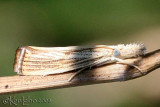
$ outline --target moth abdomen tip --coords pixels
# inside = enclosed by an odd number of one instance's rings
[[[26,47],[20,47],[18,48],[17,48],[15,56],[14,65],[14,72],[18,72],[16,73],[20,74],[22,73],[22,65],[24,57],[26,51]]]

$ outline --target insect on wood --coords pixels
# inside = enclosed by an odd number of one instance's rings
[[[75,73],[70,79],[69,77],[69,82],[76,75],[82,71],[87,68],[90,68],[94,66],[99,66],[110,63],[115,62],[119,62],[125,64],[127,64],[136,68],[141,71],[136,65],[125,63],[123,60],[127,58],[136,57],[145,54],[146,49],[144,45],[143,44],[139,44],[133,43],[135,44],[128,44],[126,45],[122,44],[109,46],[105,45],[85,46],[79,46],[59,47],[43,47],[27,46],[21,47],[17,49],[16,54],[14,65],[14,71],[18,73],[20,75],[43,75],[43,76],[51,74],[57,74],[66,72],[75,71]]]

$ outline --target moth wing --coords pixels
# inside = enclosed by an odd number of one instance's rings
[[[45,75],[54,74],[72,71],[78,69],[85,67],[88,67],[94,64],[95,62],[95,61],[104,56],[104,52],[106,52],[107,50],[108,49],[98,48],[93,46],[91,47],[74,47],[76,46],[68,47],[57,47],[51,48],[35,47],[27,46],[29,47],[24,47],[26,48],[26,52],[25,52],[21,67],[21,74],[24,75]],[[109,52],[109,49],[108,51]]]

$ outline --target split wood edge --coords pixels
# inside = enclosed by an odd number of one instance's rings
[[[119,64],[115,63],[99,67],[92,68],[84,71],[74,77],[74,79],[69,82],[67,81],[75,72],[76,71],[53,75],[45,76],[23,76],[15,75],[17,76],[0,77],[0,94],[14,93],[23,92],[33,91],[37,90],[56,89],[70,87],[78,86],[95,84],[100,83],[116,82],[125,81],[133,79],[144,76],[154,70],[160,67],[160,49],[155,51],[154,51],[147,54],[141,57],[132,58],[130,59],[126,59],[125,62],[128,63],[134,64],[139,67],[142,71],[142,73],[135,68],[131,66],[123,64]],[[143,76],[142,74],[143,72]]]

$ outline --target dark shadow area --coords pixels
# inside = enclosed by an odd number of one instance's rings
[[[153,56],[153,53],[157,54],[157,52],[160,52],[160,49],[153,51],[146,54],[145,56],[146,58],[151,56],[152,54]]]
[[[73,54],[74,61],[73,66],[75,69],[75,73],[79,71],[80,70],[81,70],[83,71],[80,71],[80,73],[76,74],[74,78],[73,79],[77,78],[77,79],[80,79],[78,78],[77,77],[81,72],[87,72],[87,69],[93,69],[91,68],[95,66],[93,66],[95,60],[93,56],[94,52],[94,46],[93,46],[89,48],[83,47],[77,47],[75,52]],[[91,75],[95,72],[90,72],[90,76]],[[85,76],[83,79],[84,82],[85,78]],[[85,69],[83,70],[81,69]],[[87,79],[86,80],[87,82]]]

